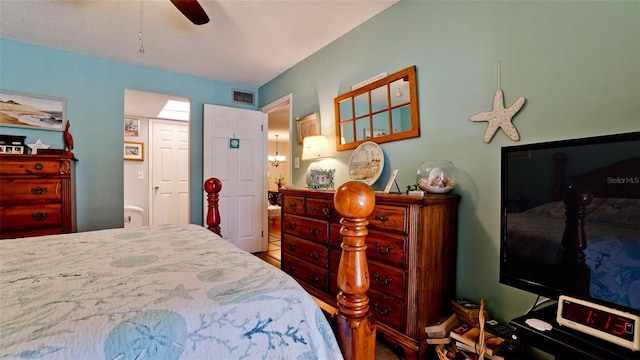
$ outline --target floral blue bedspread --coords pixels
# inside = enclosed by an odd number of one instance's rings
[[[310,296],[288,275],[197,225],[166,225],[128,229],[117,229],[62,235],[0,241],[0,359],[300,359],[342,359],[335,337],[322,312]]]

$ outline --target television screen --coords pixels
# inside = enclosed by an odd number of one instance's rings
[[[634,313],[640,315],[640,132],[504,147],[501,154],[502,165],[501,202],[501,253],[500,282],[553,299],[564,294]]]

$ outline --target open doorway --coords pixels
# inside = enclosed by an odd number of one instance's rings
[[[267,139],[268,141],[267,152],[269,156],[267,167],[269,207],[268,206],[269,229],[269,243],[267,255],[280,261],[281,257],[281,213],[280,208],[281,204],[278,192],[280,187],[289,185],[292,181],[292,170],[293,166],[292,162],[291,141],[291,95],[286,96],[267,105],[261,111],[268,113],[268,124]]]
[[[124,100],[124,143],[125,149],[129,146],[140,152],[133,160],[124,159],[123,170],[125,216],[124,226],[148,225],[166,223],[184,223],[186,210],[186,222],[189,222],[189,150],[189,135],[190,103],[189,99],[175,96],[125,89]],[[167,161],[172,161],[167,167],[184,169],[176,179],[170,179],[169,183],[163,178],[160,164]],[[175,129],[170,138],[166,129]],[[166,140],[175,145],[168,146]],[[167,156],[171,152],[176,155]],[[181,210],[175,212],[176,207]]]

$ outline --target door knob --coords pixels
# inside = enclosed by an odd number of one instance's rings
[[[159,190],[159,186],[156,186],[155,185],[154,190],[158,191],[156,190]]]

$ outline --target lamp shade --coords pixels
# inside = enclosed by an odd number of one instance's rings
[[[316,136],[309,136],[304,138],[303,145],[302,160],[313,160],[330,156],[329,155],[329,148],[326,136],[322,135]]]

